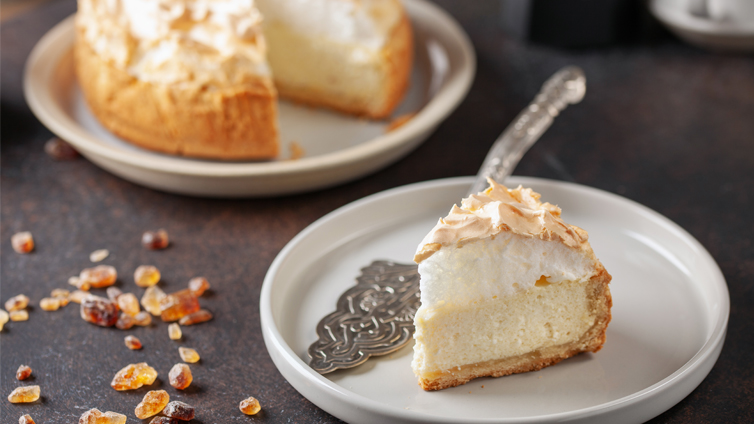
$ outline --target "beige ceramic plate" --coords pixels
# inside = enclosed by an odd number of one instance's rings
[[[475,55],[467,36],[456,22],[441,9],[423,0],[404,0],[415,31],[416,52],[410,90],[394,116],[417,112],[414,117],[398,129],[387,133],[388,122],[372,122],[322,110],[316,110],[284,102],[280,103],[280,121],[283,156],[281,160],[265,162],[226,162],[192,159],[156,153],[133,146],[105,130],[91,114],[83,100],[73,72],[72,51],[74,36],[74,17],[69,17],[47,33],[32,51],[27,63],[24,84],[26,99],[33,112],[52,132],[71,143],[87,158],[104,169],[132,182],[160,190],[191,195],[219,197],[269,196],[308,191],[338,184],[376,171],[402,158],[426,139],[442,120],[456,108],[469,90],[475,71]],[[305,153],[303,159],[287,160],[289,147],[293,141],[302,147]]]

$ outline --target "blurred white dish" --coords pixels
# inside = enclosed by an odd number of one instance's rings
[[[398,129],[387,132],[389,122],[375,122],[280,101],[280,126],[283,157],[279,160],[266,162],[223,162],[166,155],[139,148],[120,139],[103,128],[87,108],[75,79],[73,70],[72,49],[75,33],[73,17],[69,17],[53,28],[38,42],[27,61],[24,83],[25,96],[33,112],[52,132],[73,145],[86,157],[99,166],[127,180],[156,189],[183,194],[218,197],[269,196],[309,191],[338,184],[376,171],[400,159],[419,145],[457,107],[469,90],[475,71],[475,56],[470,41],[459,25],[446,13],[436,6],[423,0],[405,0],[405,5],[413,25],[416,53],[409,91],[394,116],[416,112],[415,116]],[[288,150],[293,141],[304,150],[304,157],[289,161]]]
[[[725,18],[715,19],[711,16],[698,16],[692,13],[692,0],[651,0],[649,6],[651,13],[679,37],[689,43],[706,49],[736,51],[754,51],[754,20]],[[701,13],[712,4],[700,7]],[[718,9],[714,9],[706,13],[713,12]],[[705,5],[702,1],[699,5]],[[714,13],[716,16],[720,13]]]
[[[411,370],[412,348],[408,346],[391,355],[374,358],[356,368],[320,375],[308,366],[307,347],[316,340],[316,323],[333,310],[340,294],[353,285],[361,267],[381,258],[409,264],[421,239],[469,189],[474,178],[463,177],[409,185],[369,196],[332,212],[303,230],[280,252],[267,273],[261,292],[260,315],[266,347],[280,372],[303,396],[334,416],[352,423],[499,423],[542,422],[638,423],[659,415],[689,394],[708,374],[723,347],[729,313],[729,296],[723,275],[710,255],[695,239],[677,225],[645,207],[616,195],[579,185],[534,178],[511,177],[505,182],[514,187],[519,184],[535,189],[547,201],[562,207],[564,221],[586,229],[595,252],[613,277],[611,285],[614,305],[605,347],[597,354],[582,354],[540,371],[497,378],[477,379],[465,385],[436,392],[423,392]]]

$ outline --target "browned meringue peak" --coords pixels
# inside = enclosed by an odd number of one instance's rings
[[[560,218],[561,212],[560,208],[549,203],[540,202],[541,195],[528,188],[518,187],[512,190],[488,178],[490,186],[484,191],[462,200],[461,208],[454,204],[448,215],[440,220],[419,245],[413,260],[418,263],[429,257],[444,246],[455,245],[459,246],[490,237],[504,231],[545,240],[560,241],[570,247],[591,251],[588,241],[588,234],[580,228],[567,224]]]
[[[230,84],[246,84],[270,73],[265,60],[266,46],[261,33],[262,17],[252,0],[79,0],[76,20],[80,33],[93,50],[105,60],[143,81],[160,84],[179,84],[196,87],[224,87]]]

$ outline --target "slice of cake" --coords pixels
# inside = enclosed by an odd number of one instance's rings
[[[612,300],[608,284],[612,278],[595,256],[584,230],[563,222],[558,206],[540,202],[538,193],[521,187],[511,190],[489,179],[490,187],[483,192],[463,199],[461,208],[454,205],[448,216],[440,220],[419,246],[414,259],[420,266],[421,306],[415,316],[415,343],[412,367],[424,390],[438,390],[463,384],[477,377],[495,377],[541,369],[582,352],[597,352],[605,341],[605,332],[611,317]]]
[[[317,106],[326,106],[343,112],[374,118],[386,118],[401,100],[408,86],[413,54],[413,43],[411,25],[399,0],[258,0],[258,5],[264,16],[263,27],[268,46],[268,57],[276,86],[282,97]]]

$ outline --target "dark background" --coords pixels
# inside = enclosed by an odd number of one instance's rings
[[[129,331],[145,343],[142,351],[128,351],[123,345],[124,332],[90,326],[79,318],[76,304],[51,313],[40,311],[37,302],[55,288],[67,288],[66,279],[89,265],[88,256],[95,249],[108,248],[112,255],[104,262],[117,265],[123,281],[131,281],[126,271],[148,262],[162,270],[165,291],[181,289],[191,276],[205,275],[214,289],[201,303],[216,314],[213,322],[185,329],[183,345],[197,348],[204,359],[192,368],[196,384],[178,396],[170,389],[171,396],[198,407],[198,423],[257,422],[337,422],[297,393],[277,372],[263,344],[259,321],[259,292],[266,270],[281,248],[307,225],[336,208],[382,190],[419,181],[475,174],[493,140],[533,97],[544,80],[563,65],[576,64],[587,72],[587,96],[581,104],[568,109],[522,160],[515,174],[571,181],[616,193],[652,208],[684,227],[708,249],[726,276],[731,296],[731,312],[727,338],[719,361],[699,387],[684,400],[651,422],[663,423],[754,423],[754,368],[751,364],[754,341],[754,112],[754,57],[750,54],[712,53],[684,44],[660,28],[640,6],[629,11],[636,32],[617,24],[601,35],[561,37],[541,33],[542,17],[523,33],[507,36],[501,24],[500,1],[438,1],[461,23],[473,41],[478,55],[477,76],[468,97],[425,143],[401,161],[373,175],[331,189],[274,199],[212,200],[167,194],[137,186],[108,174],[84,159],[57,163],[44,153],[43,144],[53,135],[35,119],[22,98],[22,70],[29,51],[45,32],[76,9],[73,0],[51,1],[2,23],[1,187],[1,301],[21,292],[33,299],[29,322],[7,324],[0,337],[0,383],[4,397],[18,385],[13,374],[22,362],[34,368],[33,384],[41,385],[43,401],[23,406],[0,401],[0,421],[8,424],[27,412],[39,423],[72,423],[89,407],[129,414],[148,389],[119,393],[108,387],[114,371],[128,363],[146,360],[161,373],[156,387],[165,387],[168,368],[178,361],[177,343],[168,340],[165,324]],[[147,252],[139,243],[142,231],[166,227],[173,239],[169,250]],[[38,247],[32,255],[18,255],[10,249],[10,235],[23,229],[33,232]],[[251,394],[261,400],[264,412],[254,418],[240,415],[237,402]]]

